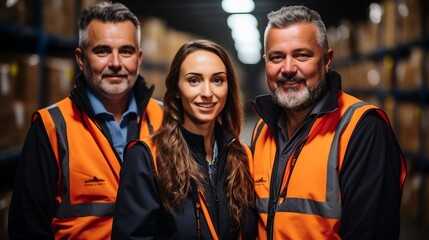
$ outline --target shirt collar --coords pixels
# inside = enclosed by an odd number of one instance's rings
[[[103,114],[107,114],[111,115],[111,113],[106,110],[103,104],[97,96],[89,89],[87,91],[88,98],[91,105],[94,111],[94,114],[97,115]],[[135,113],[137,116],[137,105],[135,96],[133,91],[131,91],[129,97],[128,107],[126,112],[124,112],[123,116],[124,116],[130,113]]]

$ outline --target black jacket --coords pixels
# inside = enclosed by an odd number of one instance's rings
[[[148,149],[142,144],[136,144],[127,150],[121,174],[121,180],[116,203],[112,234],[112,239],[197,239],[197,233],[195,204],[196,194],[192,193],[182,201],[182,211],[176,210],[170,215],[162,206],[158,194],[157,185],[154,175],[154,171],[152,156]],[[211,184],[205,184],[205,196],[211,218],[220,239],[238,239],[239,229],[233,229],[233,220],[230,216],[226,201],[226,189],[224,185],[226,176],[225,163],[229,144],[235,140],[217,124],[215,136],[219,148],[218,169],[216,187],[212,188]],[[193,134],[181,128],[187,143],[194,158],[205,172],[209,182],[203,136]],[[249,209],[246,219],[247,223],[244,230],[244,239],[254,239],[256,235],[257,218],[256,213]],[[203,213],[200,217],[201,229],[201,239],[212,239]]]

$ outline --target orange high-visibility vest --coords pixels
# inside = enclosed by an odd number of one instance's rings
[[[55,239],[110,239],[113,216],[117,190],[119,185],[120,160],[108,140],[103,134],[99,125],[91,119],[68,98],[65,99],[47,108],[40,110],[34,115],[33,119],[41,117],[51,144],[57,162],[59,173],[58,178],[56,199],[58,206],[52,223]],[[140,128],[140,137],[148,136],[152,128],[156,130],[160,125],[162,117],[162,108],[155,100],[151,99],[148,104],[146,111],[142,118],[142,124]]]
[[[276,210],[273,222],[273,239],[340,239],[339,231],[341,216],[341,195],[338,178],[338,174],[341,169],[348,143],[352,133],[361,117],[369,110],[375,109],[390,127],[390,124],[384,112],[374,106],[359,100],[340,91],[338,110],[316,119],[304,141],[299,144],[289,159],[284,174],[279,197],[275,206]],[[275,140],[267,126],[260,119],[255,128],[252,138],[254,153],[253,162],[253,171],[256,196],[256,206],[260,215],[258,227],[259,239],[267,239],[266,231],[271,179],[277,149]],[[405,163],[402,156],[402,164],[401,184],[398,189],[402,188],[406,173]],[[289,176],[292,168],[293,168],[293,175]],[[316,153],[318,161],[314,161]]]

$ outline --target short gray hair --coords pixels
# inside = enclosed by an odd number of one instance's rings
[[[87,42],[87,28],[91,21],[95,20],[99,20],[103,22],[112,23],[131,21],[136,28],[137,36],[138,46],[140,46],[141,31],[140,22],[138,18],[124,5],[120,3],[102,2],[101,3],[95,4],[91,6],[86,9],[82,10],[80,17],[78,21],[79,33],[79,47],[85,49]]]
[[[267,16],[269,20],[265,30],[264,37],[264,52],[266,52],[267,36],[269,30],[273,28],[282,28],[287,27],[293,24],[304,23],[310,23],[315,25],[317,29],[317,40],[323,50],[323,53],[326,53],[329,47],[327,37],[325,24],[321,19],[319,13],[313,10],[301,5],[295,6],[284,6],[280,9],[276,11],[270,12]]]

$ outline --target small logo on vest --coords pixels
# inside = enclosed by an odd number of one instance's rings
[[[259,184],[267,182],[267,180],[263,179],[263,177],[260,178],[255,180],[254,182],[255,184]]]
[[[104,185],[106,184],[104,179],[98,178],[95,176],[93,178],[85,180],[84,182],[84,186],[89,186]]]

